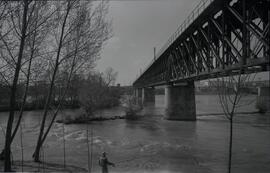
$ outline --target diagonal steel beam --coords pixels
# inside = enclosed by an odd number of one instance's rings
[[[182,66],[181,64],[180,66],[179,60],[180,62],[180,58],[177,58],[177,55],[174,49],[172,52],[172,54],[175,56],[173,56],[176,61],[177,65],[180,69],[180,72],[182,76],[184,76],[184,72]]]
[[[232,23],[231,22],[227,22],[231,25],[229,26],[233,28],[234,29],[230,31],[236,36],[236,38],[242,42],[243,42],[243,39],[239,32],[237,31],[236,30]],[[253,56],[257,56],[256,52],[254,51],[250,48],[249,51]]]
[[[168,62],[169,66],[169,73],[170,73],[172,78],[177,78],[178,76],[176,71],[175,70],[174,66],[173,57],[171,53],[168,58],[169,64]]]
[[[186,70],[188,75],[189,75],[193,72],[192,71],[189,67],[183,53],[180,46],[178,46],[176,50],[177,50],[179,51],[180,52],[178,53],[177,51],[176,52],[179,57],[181,57],[182,57],[183,63],[184,61],[184,66]],[[181,55],[181,56],[178,54],[180,53]]]
[[[191,38],[197,50],[198,54],[199,55],[202,60],[203,58],[203,60],[206,65],[208,70],[210,70],[211,67],[210,66],[203,55],[202,54],[199,50],[199,48],[198,44],[192,34],[191,37]],[[205,67],[204,68],[205,70]]]
[[[202,52],[205,54],[204,58],[205,56],[207,63],[208,61],[208,65],[210,66],[209,72],[211,69],[214,69],[213,62],[211,62],[210,52],[210,48],[211,49],[209,44],[208,44],[206,39],[201,40],[205,43],[202,44],[205,45],[200,48],[204,51]],[[199,32],[197,33],[201,35],[199,36],[203,35]]]
[[[234,45],[230,42],[226,36],[224,36],[224,39],[229,46],[234,50],[236,54],[239,58],[240,60],[242,57],[242,56]],[[223,33],[220,27],[216,21],[212,19],[211,20],[211,21],[222,36]],[[237,62],[239,61],[237,59],[233,59]]]
[[[186,42],[187,41],[183,41],[184,46],[185,44],[186,50],[187,50],[190,57],[189,59],[190,59],[192,63],[195,68],[197,74],[199,71],[199,70],[195,62],[194,63],[193,55],[192,57],[191,52]]]
[[[186,65],[184,60],[183,59],[179,54],[177,51],[174,52],[177,58],[178,57],[179,58],[179,62],[181,66],[181,69],[183,74],[181,75],[186,76],[189,74],[189,70]]]
[[[202,28],[199,28],[199,30],[203,36],[204,38],[207,42],[208,45],[209,43],[209,46],[212,51],[214,55],[221,64],[224,62],[222,61],[217,53],[213,47],[205,32],[204,32]]]
[[[164,62],[165,64],[165,80],[168,81],[170,80],[170,66],[169,57],[166,57]]]
[[[214,62],[210,62],[210,54],[207,50],[208,47],[203,47],[202,49],[207,59],[207,61],[210,67],[209,71],[212,69],[214,69],[214,67],[212,63]]]
[[[256,35],[256,37],[262,41],[265,46],[269,49],[269,45],[265,39],[264,39],[263,35],[262,35],[255,30],[257,29],[255,29],[249,25],[247,23],[246,28],[250,31],[255,35]],[[227,7],[233,16],[237,19],[243,24],[244,22],[243,18],[240,16],[240,14],[231,7],[229,6],[227,6]]]
[[[162,75],[162,80],[165,80],[166,72],[166,64],[164,59],[166,58],[163,58],[161,63]]]
[[[172,58],[172,62],[173,62],[172,66],[174,71],[176,75],[176,78],[180,79],[178,78],[180,78],[179,73],[176,67],[178,66],[174,64],[176,63],[174,62],[175,60],[174,56],[172,55],[171,54]]]

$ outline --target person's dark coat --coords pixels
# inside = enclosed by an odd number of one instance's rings
[[[106,156],[102,156],[101,158],[100,156],[99,163],[99,164],[102,168],[102,173],[108,173],[108,165],[110,165],[114,166],[114,163],[109,162]]]

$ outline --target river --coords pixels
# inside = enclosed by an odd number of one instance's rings
[[[47,162],[61,164],[63,163],[63,147],[65,141],[65,150],[66,164],[76,166],[87,170],[88,167],[87,128],[89,129],[89,138],[90,150],[92,150],[92,172],[99,172],[98,159],[100,155],[103,151],[107,151],[109,160],[116,164],[116,168],[110,168],[110,172],[124,172],[137,173],[141,172],[184,173],[222,173],[226,171],[228,156],[229,122],[223,115],[211,115],[214,113],[222,113],[222,109],[219,105],[219,98],[215,95],[196,95],[196,103],[197,121],[193,122],[179,121],[168,121],[163,119],[162,116],[164,109],[164,97],[158,94],[155,106],[151,106],[144,109],[141,114],[144,116],[137,120],[112,120],[100,122],[93,122],[88,125],[82,124],[64,125],[55,123],[43,147],[42,158]],[[256,173],[254,172],[266,173],[270,173],[270,114],[248,114],[237,114],[234,124],[232,170],[238,173]],[[24,161],[30,160],[37,138],[41,116],[41,111],[29,111],[24,114],[22,126]],[[19,132],[12,147],[13,157],[15,161],[20,160],[21,156],[20,132]],[[97,114],[104,116],[112,116],[125,114],[121,108],[115,108],[101,111]],[[250,104],[242,107],[237,112],[251,112],[256,111],[254,101]],[[0,122],[1,128],[5,129],[8,113],[2,112],[0,115]],[[79,110],[65,110],[60,113],[58,118],[67,115],[73,116]],[[0,148],[2,149],[4,145],[4,134],[0,128]],[[245,101],[249,102],[255,99],[257,96],[248,96]]]

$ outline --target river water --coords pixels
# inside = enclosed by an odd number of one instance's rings
[[[196,100],[197,122],[175,121],[168,121],[163,119],[162,115],[164,111],[164,97],[158,94],[155,106],[146,107],[142,112],[142,117],[137,120],[112,120],[101,122],[93,122],[89,125],[81,124],[63,126],[62,124],[55,123],[45,143],[41,157],[46,162],[63,164],[63,147],[65,143],[65,156],[67,165],[73,165],[82,168],[87,172],[88,162],[92,157],[92,172],[100,172],[100,168],[98,165],[98,158],[103,151],[107,151],[109,160],[116,164],[116,168],[110,168],[110,172],[129,172],[135,173],[144,172],[185,173],[222,173],[226,171],[228,156],[229,122],[223,115],[211,115],[214,113],[222,113],[218,97],[214,95],[197,95]],[[270,173],[270,114],[253,114],[237,114],[234,125],[232,171],[239,173]],[[41,111],[31,111],[25,112],[22,125],[22,130],[23,140],[24,160],[31,160],[31,156],[36,143],[41,117]],[[17,136],[12,147],[14,160],[20,160],[21,156],[21,152],[20,135]],[[99,112],[98,115],[107,116],[124,115],[122,108],[113,108],[115,109],[106,110]],[[251,112],[256,111],[254,101],[252,103],[239,109],[238,112]],[[5,129],[8,114],[3,111],[0,115],[0,122],[1,128]],[[58,118],[68,115],[73,117],[79,110],[66,110],[61,112]],[[4,147],[4,137],[3,132],[0,128],[0,148]],[[88,159],[87,134],[87,128],[89,133],[89,149],[92,153]],[[254,100],[257,96],[249,96],[245,98],[248,102]]]

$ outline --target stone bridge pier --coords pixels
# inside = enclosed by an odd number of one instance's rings
[[[136,104],[141,105],[142,103],[142,88],[139,88],[135,89],[135,90]]]
[[[143,88],[142,91],[142,101],[143,105],[154,105],[155,103],[155,88],[153,87],[149,87],[151,88]]]
[[[180,83],[182,84],[174,85],[166,85],[165,90],[165,119],[172,120],[184,120],[195,121],[196,119],[196,114],[195,95],[194,82],[192,81],[193,82]]]
[[[259,111],[260,112],[264,113],[265,112],[270,111],[270,86],[264,86],[262,87],[258,87],[258,93],[257,98],[256,107]]]
[[[155,103],[155,88],[153,87],[149,87],[151,88],[138,88],[135,90],[135,94],[137,102],[137,104],[146,106],[147,105],[154,105]]]

